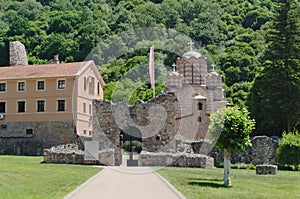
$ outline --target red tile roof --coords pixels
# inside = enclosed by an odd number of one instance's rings
[[[76,76],[76,75],[80,70],[87,62],[75,62],[73,63],[54,64],[34,65],[22,66],[18,66],[0,67],[0,80],[25,79],[45,78],[56,77],[69,77]]]

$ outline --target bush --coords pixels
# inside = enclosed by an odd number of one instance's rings
[[[255,165],[251,163],[249,164],[242,163],[238,163],[236,164],[231,164],[231,169],[246,169],[255,170],[256,168],[256,166]],[[217,167],[220,168],[224,168],[224,164],[223,162]]]
[[[256,169],[256,166],[254,164],[250,163],[251,164],[247,164],[246,168],[247,166],[247,169],[254,170]]]
[[[133,151],[134,152],[140,153],[142,150],[142,146],[141,142],[137,141],[132,141],[132,145]],[[129,141],[125,141],[123,144],[123,149],[128,152],[130,152],[130,143]]]
[[[298,166],[300,163],[300,133],[297,131],[289,133],[283,133],[283,137],[281,141],[279,141],[277,151],[276,151],[279,164],[282,165],[293,165],[294,169],[297,170],[298,170]]]
[[[293,171],[295,170],[295,167],[292,165],[278,165],[278,169],[280,170]]]

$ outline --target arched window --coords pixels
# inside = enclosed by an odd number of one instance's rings
[[[198,110],[202,110],[203,108],[203,104],[199,102],[198,105]]]

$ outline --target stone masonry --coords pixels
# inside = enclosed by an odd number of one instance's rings
[[[10,62],[10,66],[17,66],[21,65],[25,66],[28,65],[28,61],[25,49],[25,47],[22,43],[18,41],[13,41],[15,42],[10,42],[9,45]]]
[[[54,121],[52,122],[14,122],[0,123],[0,154],[23,155],[42,155],[44,148],[50,148],[50,147],[62,144],[71,143],[73,138],[72,129],[72,121]]]
[[[277,165],[256,165],[256,174],[259,175],[277,175],[278,173],[278,169]]]
[[[137,101],[134,106],[129,106],[123,103],[114,104],[106,101],[94,101],[93,126],[94,131],[93,136],[93,141],[99,141],[99,150],[110,148],[115,150],[116,165],[121,164],[121,154],[120,147],[121,143],[120,138],[120,133],[125,132],[128,127],[137,128],[142,139],[142,146],[143,150],[151,152],[162,151],[168,151],[172,150],[175,151],[175,133],[174,128],[176,111],[175,110],[176,96],[172,93],[168,93],[157,96],[155,99],[145,102]]]
[[[139,156],[139,165],[142,166],[168,166],[187,167],[206,168],[210,168],[214,166],[214,162],[213,158],[210,157],[205,155],[199,154],[195,154],[175,153],[152,153],[142,152]]]
[[[276,150],[278,146],[278,141],[270,138],[266,136],[256,136],[251,139],[252,147],[248,147],[245,152],[232,152],[231,157],[231,162],[234,163],[252,163],[256,165],[261,164],[275,164],[277,163],[276,158]],[[214,148],[211,153],[208,154],[215,159],[215,166],[219,166],[222,161],[223,163],[223,153],[221,150]]]
[[[85,158],[86,154],[85,151],[81,150],[78,146],[77,144],[63,144],[65,145],[54,146],[49,149],[44,149],[44,162],[47,163],[52,163],[73,164],[89,164],[106,165],[111,166],[115,164],[114,151],[112,150],[105,150],[99,151],[98,156],[99,154],[99,160],[90,160]]]

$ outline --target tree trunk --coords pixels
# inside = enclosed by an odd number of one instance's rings
[[[288,114],[287,117],[286,121],[287,119],[287,133],[291,132],[292,130],[292,120],[290,114]]]
[[[230,171],[231,163],[230,161],[231,153],[230,149],[224,149],[224,185],[229,186],[231,186],[230,177]]]

